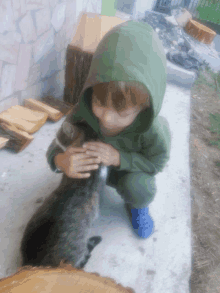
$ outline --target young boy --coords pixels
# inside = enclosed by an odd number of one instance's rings
[[[105,35],[98,46],[94,55],[88,76],[81,94],[79,102],[72,113],[68,115],[47,151],[47,160],[53,172],[63,172],[66,177],[63,182],[68,182],[68,178],[84,178],[89,176],[89,171],[98,168],[98,163],[102,162],[111,168],[107,185],[114,187],[124,200],[133,227],[140,237],[146,238],[153,233],[153,222],[148,213],[148,206],[156,194],[155,175],[163,170],[170,156],[171,138],[170,128],[166,119],[158,116],[161,109],[166,87],[166,58],[162,44],[152,27],[147,24],[134,21],[128,21],[115,27]],[[83,148],[70,147],[74,131],[74,122],[84,120],[98,133],[100,141],[86,143]]]

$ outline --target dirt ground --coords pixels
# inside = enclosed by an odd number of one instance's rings
[[[200,71],[200,75],[192,87],[191,92],[190,135],[191,196],[192,236],[192,248],[193,254],[191,284],[191,293],[220,293],[220,75],[212,73],[210,69],[206,68],[206,70]]]

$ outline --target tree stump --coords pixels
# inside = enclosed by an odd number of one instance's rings
[[[70,265],[64,264],[62,263],[58,268],[44,267],[30,267],[32,266],[21,267],[14,275],[1,279],[0,280],[0,289],[1,293],[9,293],[34,292],[39,293],[43,292],[48,293],[58,293],[62,292],[69,293],[87,293],[91,292],[104,293],[108,292],[115,293],[136,293],[133,289],[124,287],[120,284],[117,284],[112,278],[102,277],[96,273],[90,273],[74,268]]]
[[[217,33],[206,26],[199,23],[194,20],[190,19],[185,27],[185,31],[190,35],[199,41],[206,44],[211,44]]]

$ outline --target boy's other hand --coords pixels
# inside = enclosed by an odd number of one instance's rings
[[[118,150],[114,148],[111,144],[107,144],[102,142],[88,142],[83,144],[83,148],[86,150],[86,154],[92,156],[100,158],[100,162],[107,166],[108,166],[112,165],[117,167],[120,166],[120,154]]]
[[[84,172],[94,170],[98,168],[98,164],[102,161],[96,156],[86,154],[86,150],[84,148],[80,147],[71,147],[70,145],[64,153],[62,153],[58,154],[55,158],[55,162],[56,166],[64,172],[68,177],[80,179],[81,178],[87,178],[91,175],[90,174],[89,172],[85,173],[81,173]]]

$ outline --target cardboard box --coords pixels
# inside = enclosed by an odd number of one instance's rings
[[[78,23],[76,32],[71,42],[71,45],[76,46],[85,51],[89,52],[94,53],[99,43],[106,33],[110,30],[115,26],[126,21],[118,17],[107,16],[94,13],[84,13],[81,18],[80,18]]]
[[[190,19],[192,19],[192,14],[184,8],[183,11],[183,13],[179,16],[176,18],[176,20],[179,26],[184,28],[187,24]]]

